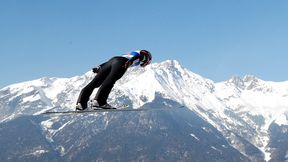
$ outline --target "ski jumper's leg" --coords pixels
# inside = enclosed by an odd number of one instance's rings
[[[78,98],[77,103],[82,103],[80,104],[84,107],[87,107],[87,103],[89,100],[90,96],[95,88],[98,88],[103,82],[107,77],[109,74],[111,70],[111,67],[110,62],[108,62],[101,65],[101,68],[97,74],[91,82],[82,89]]]
[[[113,57],[109,62],[111,66],[111,69],[109,74],[103,82],[97,93],[95,97],[95,100],[97,100],[99,105],[101,106],[106,104],[107,103],[107,99],[116,81],[120,79],[124,74],[126,72],[126,68],[124,66],[126,62],[129,59],[122,57]]]

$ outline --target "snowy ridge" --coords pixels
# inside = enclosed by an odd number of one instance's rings
[[[274,121],[280,116],[285,115],[288,109],[288,99],[287,95],[288,91],[288,82],[276,83],[278,82],[266,82],[262,80],[256,78],[252,76],[245,76],[242,80],[240,77],[234,78],[228,81],[216,84],[216,90],[215,94],[226,106],[232,109],[237,112],[248,112],[252,115],[256,116],[261,114],[265,119],[265,128],[268,129],[269,125]]]
[[[153,102],[157,95],[177,102],[189,108],[222,132],[229,142],[242,153],[246,155],[245,150],[240,149],[239,142],[242,138],[248,141],[263,152],[267,161],[270,159],[270,151],[268,147],[269,139],[269,128],[272,123],[282,126],[288,126],[288,82],[278,82],[264,81],[253,76],[248,75],[243,78],[238,77],[234,77],[227,81],[216,83],[184,68],[175,60],[168,60],[163,62],[150,65],[145,68],[130,68],[124,76],[118,81],[109,97],[109,102],[116,107],[131,102],[134,108],[138,108],[149,102]],[[68,78],[43,78],[27,82],[11,85],[0,90],[0,104],[1,108],[0,119],[2,122],[11,120],[23,114],[32,114],[37,115],[48,110],[58,111],[69,110],[73,110],[76,101],[81,89],[96,75],[88,71],[85,75]],[[52,139],[51,137],[70,123],[68,122],[63,123],[62,127],[56,128],[51,127],[52,123],[61,120],[57,118],[52,118],[42,122],[43,130],[47,130],[50,134],[47,138]],[[197,139],[196,135],[190,134],[193,138]],[[97,88],[91,96],[93,99]]]

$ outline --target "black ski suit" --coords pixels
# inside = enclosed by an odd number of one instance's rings
[[[94,89],[100,87],[95,97],[95,100],[97,100],[99,105],[104,105],[107,103],[107,99],[116,81],[120,79],[124,74],[126,71],[128,67],[125,67],[125,65],[128,60],[127,58],[119,56],[117,56],[112,58],[108,61],[107,62],[100,65],[101,67],[99,71],[92,81],[86,86],[83,88],[79,96],[77,103],[80,103],[83,107],[87,108],[87,103],[89,100],[89,98],[92,93]]]

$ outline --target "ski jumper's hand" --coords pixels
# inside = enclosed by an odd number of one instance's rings
[[[96,73],[97,74],[101,68],[101,66],[98,66],[92,69],[93,73]]]

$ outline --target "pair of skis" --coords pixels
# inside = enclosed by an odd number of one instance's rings
[[[124,105],[120,108],[116,109],[109,109],[95,108],[87,110],[79,111],[47,111],[42,114],[47,114],[45,115],[53,114],[75,114],[90,113],[107,112],[123,112],[127,111],[125,112],[138,111],[145,111],[162,110],[171,110],[181,108],[185,106],[181,106],[176,108],[156,108],[154,109],[150,108],[152,109],[141,108],[135,109],[129,108],[129,105]]]

